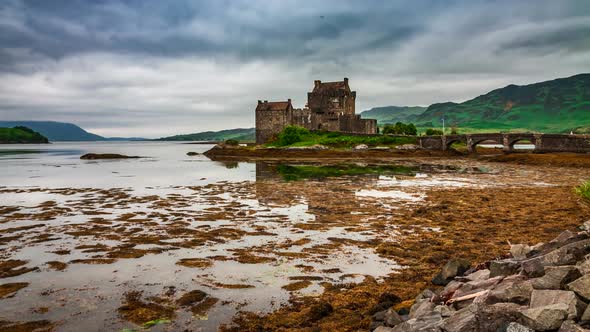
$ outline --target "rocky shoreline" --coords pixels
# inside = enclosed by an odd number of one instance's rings
[[[218,144],[203,154],[211,159],[263,160],[279,159],[284,160],[293,159],[295,160],[320,158],[327,159],[373,160],[378,159],[385,159],[395,157],[408,157],[449,156],[454,155],[457,153],[438,151],[424,150],[415,145],[407,144],[394,147],[369,147],[363,144],[354,147],[349,149],[336,149],[320,145],[316,145],[307,147],[289,147],[283,148],[238,146],[222,144]]]
[[[530,246],[521,244],[511,245],[509,258],[490,261],[472,268],[468,262],[458,259],[450,260],[431,282],[436,285],[445,285],[443,289],[427,289],[417,296],[410,309],[393,307],[374,314],[370,330],[378,332],[395,332],[430,331],[443,332],[491,331],[514,332],[543,331],[575,332],[590,331],[590,247],[590,220],[581,225],[579,233],[566,231],[547,243]]]

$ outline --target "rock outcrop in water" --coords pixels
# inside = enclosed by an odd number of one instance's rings
[[[467,264],[459,260],[449,261],[432,283],[446,285],[444,289],[435,291],[427,289],[420,294],[407,314],[390,309],[374,314],[372,328],[378,332],[426,331],[447,332],[490,331],[523,332],[532,331],[557,331],[561,332],[590,331],[590,241],[590,220],[581,227],[582,232],[576,233],[567,230],[550,242],[534,246],[520,245],[511,245],[510,258],[491,261],[476,268],[465,270]]]
[[[139,156],[129,156],[118,154],[114,154],[110,153],[102,154],[89,153],[81,156],[80,159],[87,160],[108,159],[128,159],[143,158]]]

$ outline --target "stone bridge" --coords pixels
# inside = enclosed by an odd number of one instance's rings
[[[523,133],[483,133],[479,134],[452,135],[434,136],[422,136],[418,137],[418,143],[423,148],[433,150],[440,150],[444,151],[448,150],[453,143],[460,142],[467,145],[467,150],[471,153],[475,152],[477,144],[484,142],[494,144],[502,145],[505,152],[512,152],[516,143],[523,141],[527,141],[534,146],[534,152],[571,152],[586,153],[590,152],[590,135],[541,134]]]

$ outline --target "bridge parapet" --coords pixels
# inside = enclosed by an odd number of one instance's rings
[[[490,141],[502,145],[505,152],[512,152],[516,143],[523,140],[530,141],[534,146],[534,152],[565,152],[590,153],[590,135],[543,134],[525,133],[483,133],[481,134],[451,135],[435,136],[422,136],[418,137],[418,141],[421,147],[425,149],[447,151],[454,142],[464,142],[467,146],[467,150],[471,153],[476,152],[475,148],[480,142]]]

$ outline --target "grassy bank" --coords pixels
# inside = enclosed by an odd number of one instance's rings
[[[294,181],[312,178],[313,179],[322,179],[328,177],[335,177],[349,175],[357,175],[376,174],[380,175],[384,174],[393,175],[409,175],[417,173],[417,168],[413,167],[398,165],[361,166],[352,164],[343,164],[341,165],[326,165],[322,166],[304,165],[298,166],[284,165],[280,165],[276,168],[278,172],[285,181]]]
[[[47,138],[37,132],[25,127],[16,127],[12,128],[0,128],[0,144],[5,144],[28,143],[47,143],[49,142]]]
[[[364,144],[370,147],[383,146],[393,146],[405,144],[416,144],[417,141],[415,137],[394,137],[382,135],[374,136],[364,136],[350,135],[334,132],[312,132],[300,127],[291,126],[284,129],[275,140],[266,145],[270,147],[301,147],[317,145],[321,145],[336,148],[351,148],[357,145]]]
[[[577,194],[584,199],[588,201],[590,201],[590,180],[589,180],[576,187],[575,190],[576,194]]]

